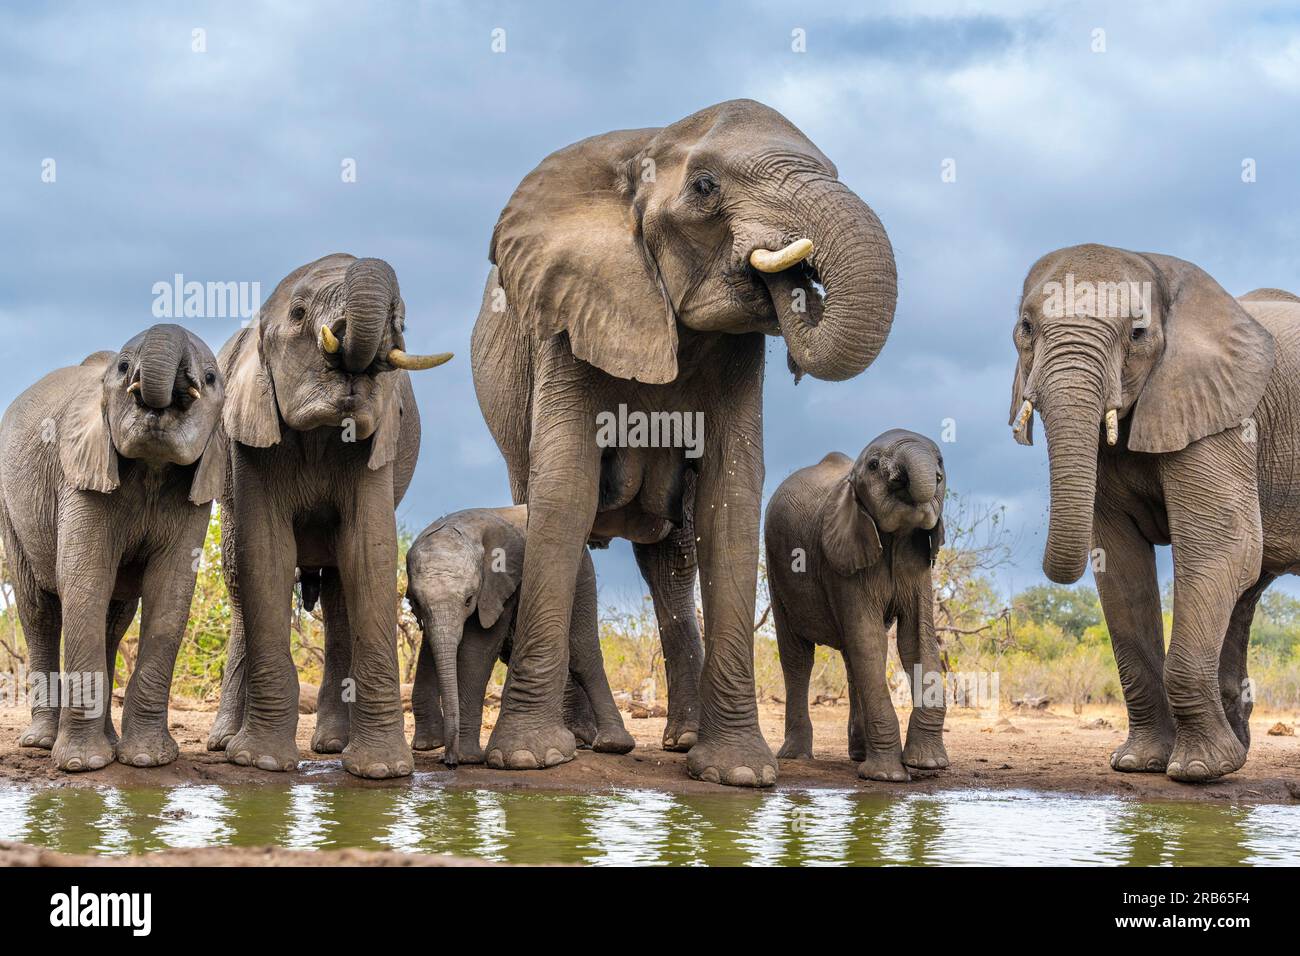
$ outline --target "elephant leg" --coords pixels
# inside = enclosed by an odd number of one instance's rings
[[[541,370],[534,409],[528,501],[527,540],[511,660],[500,715],[487,746],[487,763],[495,768],[526,769],[550,766],[573,759],[575,739],[563,722],[563,696],[569,668],[569,631],[577,577],[597,509],[601,451],[594,438],[591,373],[554,343],[545,368]]]
[[[484,762],[484,752],[481,739],[483,712],[487,686],[496,662],[501,656],[506,635],[511,625],[507,614],[503,614],[492,628],[486,631],[470,620],[466,622],[464,636],[457,653],[457,664],[460,723],[459,727],[460,761],[465,764],[480,764]]]
[[[106,623],[117,562],[104,539],[104,524],[98,524],[93,531],[83,526],[103,520],[103,515],[67,515],[70,520],[59,540],[69,543],[58,554],[58,571],[64,635],[64,664],[60,679],[60,708],[57,734],[51,754],[58,769],[75,772],[99,769],[114,761],[115,749],[105,733],[104,715],[111,702],[107,689],[106,660]],[[98,575],[85,572],[88,568],[102,569]]]
[[[1164,484],[1174,563],[1174,621],[1164,672],[1166,693],[1177,729],[1166,772],[1173,779],[1189,782],[1211,780],[1241,768],[1248,753],[1226,718],[1219,683],[1219,663],[1232,612],[1241,597],[1261,576],[1262,540],[1253,445],[1243,442],[1235,428],[1190,445],[1167,464]]]
[[[1229,724],[1244,747],[1249,748],[1250,742],[1249,719],[1253,709],[1254,693],[1247,674],[1247,651],[1252,621],[1259,599],[1277,576],[1265,571],[1256,583],[1243,594],[1232,611],[1219,662],[1219,683],[1225,714]]]
[[[1111,754],[1110,762],[1113,769],[1124,772],[1164,772],[1174,742],[1175,728],[1164,692],[1164,628],[1154,550],[1127,515],[1100,511],[1094,523],[1094,545],[1105,556],[1104,570],[1097,570],[1094,575],[1123,690],[1129,725],[1128,739]]]
[[[898,721],[888,689],[886,671],[888,637],[883,625],[854,620],[852,632],[843,635],[844,654],[849,677],[850,692],[856,701],[865,738],[866,752],[857,772],[861,778],[889,782],[905,782],[911,778],[902,760],[902,743]]]
[[[116,749],[119,762],[138,767],[161,766],[174,761],[180,751],[168,728],[169,699],[176,658],[187,624],[196,580],[189,548],[178,548],[158,555],[149,561],[143,579],[144,602],[140,632],[141,636],[137,662],[126,690],[121,739]],[[206,525],[205,508],[202,523]]]
[[[578,707],[590,713],[595,726],[595,733],[590,742],[593,750],[598,753],[627,753],[634,749],[635,741],[626,729],[612,694],[604,667],[599,635],[596,578],[590,554],[584,549],[575,590],[574,601],[570,619],[569,650],[569,667]]]
[[[223,752],[242,725],[245,711],[247,662],[242,596],[237,573],[236,543],[239,531],[230,519],[231,509],[224,506],[220,510],[222,541],[222,574],[229,598],[231,613],[230,627],[218,709],[206,743],[207,750]]]
[[[439,689],[433,652],[426,637],[420,644],[412,692],[412,708],[415,726],[411,748],[416,751],[432,751],[443,747],[445,743]]]
[[[859,706],[857,692],[850,672],[847,655],[842,655],[845,663],[849,702],[849,714],[847,723],[848,749],[850,760],[860,764],[866,759],[867,751],[866,737],[863,714]]]
[[[903,756],[904,766],[924,770],[938,770],[950,765],[943,738],[946,705],[938,643],[932,624],[932,593],[928,584],[917,589],[911,606],[899,615],[896,634],[899,656],[911,688],[912,704]]]
[[[350,740],[342,752],[344,768],[355,775],[373,779],[407,776],[414,766],[411,749],[405,738],[397,656],[397,599],[393,590],[396,577],[397,538],[393,510],[391,464],[377,471],[367,471],[359,477],[356,514],[345,517],[338,538],[339,568],[353,640],[351,676],[355,686],[355,700],[351,702]]]
[[[59,696],[61,605],[57,596],[40,590],[20,568],[15,571],[15,601],[28,648],[29,664],[31,723],[19,736],[19,746],[52,749],[58,733],[60,715]]]
[[[296,542],[288,515],[275,506],[273,496],[259,470],[247,460],[252,453],[232,442],[234,498],[222,506],[232,511],[231,519],[238,532],[233,543],[223,540],[223,562],[234,557],[234,567],[228,570],[237,580],[239,606],[242,616],[246,673],[242,722],[239,730],[229,739],[225,751],[230,762],[271,771],[289,771],[297,768],[300,754],[296,740],[299,688],[297,672],[290,649],[289,620],[296,562]]]
[[[577,749],[591,749],[598,733],[594,712],[587,694],[571,669],[565,688],[563,712],[565,725],[574,735]],[[570,654],[572,660],[573,650],[571,645]]]
[[[699,715],[699,683],[704,654],[704,646],[699,630],[695,604],[696,560],[694,523],[688,509],[686,522],[663,541],[652,545],[634,544],[633,549],[642,575],[650,590],[658,625],[667,680],[668,717],[663,736],[663,750],[688,752],[698,739]]]
[[[809,713],[809,685],[814,659],[815,645],[805,640],[795,632],[780,600],[773,597],[772,611],[779,656],[785,687],[785,740],[777,755],[778,759],[811,759],[813,755],[813,729]]]
[[[701,711],[699,741],[688,754],[687,769],[693,778],[739,786],[772,786],[777,778],[777,762],[759,728],[753,666],[753,641],[763,469],[761,420],[762,344],[758,343],[756,368],[736,367],[718,383],[745,414],[714,415],[711,447],[706,452],[697,481],[695,509],[704,612],[706,653],[701,678]]]
[[[109,703],[104,716],[105,734],[114,745],[118,744],[119,738],[112,721],[111,707],[112,695],[116,670],[116,658],[121,641],[133,620],[139,604],[138,598],[127,600],[115,600],[110,602],[106,625],[106,668]]]
[[[318,691],[316,726],[311,745],[313,752],[324,754],[341,753],[349,741],[351,715],[344,682],[350,676],[352,667],[352,637],[346,601],[337,569],[326,567],[321,570],[321,606],[324,620],[325,658],[321,684]]]

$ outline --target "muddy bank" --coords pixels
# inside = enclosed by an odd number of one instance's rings
[[[294,851],[276,847],[173,849],[144,854],[117,856],[66,854],[27,845],[0,841],[0,867],[139,867],[248,866],[267,867],[344,866],[409,867],[472,867],[505,865],[483,860],[441,855],[348,849],[329,851]]]
[[[1267,730],[1279,721],[1295,726],[1297,714],[1260,714],[1252,722],[1252,746],[1247,765],[1236,774],[1205,785],[1179,784],[1160,774],[1120,774],[1108,768],[1108,754],[1125,739],[1125,716],[1119,708],[1088,708],[1081,716],[1057,709],[1022,712],[1007,709],[996,719],[970,712],[951,713],[944,737],[952,764],[948,770],[898,785],[859,780],[846,754],[847,704],[813,706],[816,760],[782,761],[777,790],[850,789],[863,792],[926,793],[947,789],[1029,789],[1092,796],[1106,795],[1151,801],[1216,801],[1247,804],[1292,804],[1300,802],[1300,737],[1268,736]],[[573,762],[543,771],[500,771],[477,765],[446,769],[435,754],[416,754],[416,777],[393,781],[362,781],[342,771],[339,760],[310,753],[314,715],[301,715],[297,734],[304,764],[293,774],[274,774],[234,765],[203,748],[213,714],[200,710],[173,710],[171,728],[182,753],[177,761],[163,768],[139,769],[117,764],[92,773],[66,774],[53,770],[47,752],[17,748],[15,739],[28,722],[26,710],[0,708],[0,784],[35,787],[94,786],[141,787],[207,783],[224,785],[314,783],[363,787],[438,785],[447,787],[587,791],[617,788],[651,788],[679,793],[731,793],[729,788],[688,779],[683,755],[659,750],[664,719],[624,717],[639,746],[629,755],[611,756],[580,752]],[[783,712],[778,704],[761,707],[762,728],[774,750],[782,740]]]

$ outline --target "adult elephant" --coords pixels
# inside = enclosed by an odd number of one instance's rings
[[[224,751],[232,762],[278,772],[295,768],[298,682],[289,642],[290,604],[297,570],[308,609],[319,595],[323,604],[326,648],[313,749],[323,753],[342,752],[344,769],[363,777],[407,776],[412,770],[412,754],[404,738],[396,655],[397,540],[394,510],[410,482],[419,449],[419,418],[407,370],[433,367],[451,356],[412,356],[404,351],[405,308],[393,268],[383,261],[336,253],[298,268],[281,281],[252,324],[234,334],[218,356],[228,384],[223,426],[229,437],[232,478],[221,504],[224,573],[232,604],[232,626],[219,710],[207,748]]]
[[[481,407],[509,468],[514,499],[529,506],[528,537],[511,674],[487,752],[489,764],[514,768],[543,767],[571,758],[575,740],[561,720],[570,607],[583,546],[590,540],[630,539],[655,601],[669,680],[668,748],[689,749],[688,772],[697,778],[745,786],[771,785],[777,764],[759,730],[753,678],[752,640],[763,469],[761,407],[765,335],[783,335],[794,371],[829,380],[850,379],[874,361],[891,327],[896,297],[895,265],[887,235],[873,211],[837,178],[836,167],[786,118],[762,104],[742,99],[710,107],[664,128],[616,131],[584,140],[550,155],[521,182],[496,224],[489,253],[493,264],[472,341],[473,373]],[[647,442],[632,431],[612,442],[600,425],[641,415],[679,430]],[[708,644],[701,648],[693,607],[697,550]],[[705,434],[687,432],[702,417]]]
[[[1300,405],[1300,299],[1280,290],[1264,288],[1235,300],[1201,269],[1177,258],[1086,244],[1047,254],[1032,267],[1025,282],[1013,338],[1019,354],[1012,397],[1012,421],[1018,441],[1031,443],[1033,410],[1039,410],[1047,432],[1052,500],[1043,569],[1055,582],[1070,583],[1081,577],[1090,554],[1128,708],[1129,736],[1110,758],[1117,771],[1162,772],[1184,782],[1210,780],[1236,770],[1246,761],[1251,705],[1245,653],[1255,604],[1272,580],[1300,564],[1300,478],[1293,452],[1300,439],[1294,410]],[[1153,545],[1171,545],[1174,555],[1173,633],[1166,653]]]

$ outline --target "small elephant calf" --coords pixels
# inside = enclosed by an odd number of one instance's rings
[[[863,778],[890,781],[910,780],[907,768],[936,769],[949,765],[943,741],[944,704],[937,642],[933,631],[931,566],[944,537],[942,514],[945,486],[942,455],[934,443],[919,434],[895,429],[876,437],[854,461],[837,452],[787,478],[771,497],[765,520],[765,544],[773,613],[786,689],[786,739],[777,757],[789,759],[812,757],[812,727],[808,711],[808,691],[815,644],[840,649],[848,672],[850,695],[849,752]],[[914,704],[904,749],[886,680],[887,629],[897,621],[897,647],[912,690]]]
[[[526,536],[527,508],[521,505],[508,508],[464,510],[437,520],[420,534],[409,550],[407,599],[424,632],[411,701],[416,723],[413,750],[432,750],[445,745],[444,763],[483,763],[480,736],[485,689],[497,658],[509,663]],[[569,682],[565,703],[566,721],[576,738],[602,753],[628,753],[635,743],[624,727],[604,672],[598,632],[595,573],[590,555],[584,552],[576,587],[569,633]]]

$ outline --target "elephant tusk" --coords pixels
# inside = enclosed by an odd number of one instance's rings
[[[130,384],[127,390],[129,394],[135,394],[139,392],[141,388],[141,382],[137,379]]]
[[[187,390],[192,399],[197,400],[201,397],[201,392],[197,387],[191,386]]]
[[[1022,432],[1031,417],[1033,413],[1033,403],[1025,399],[1013,425],[1013,432],[1018,433]]]
[[[809,257],[813,252],[813,244],[810,239],[801,238],[778,250],[756,249],[752,251],[749,260],[751,265],[760,272],[775,273],[789,268]]]
[[[339,351],[340,345],[339,341],[332,331],[328,326],[323,324],[320,328],[319,339],[319,343],[322,350],[329,354],[335,354]]]
[[[409,354],[399,349],[393,348],[387,355],[388,362],[397,368],[410,371],[431,369],[447,362],[454,357],[454,353],[439,353],[431,355],[419,355]]]
[[[1106,441],[1109,446],[1116,446],[1118,439],[1118,416],[1117,409],[1110,409],[1105,414]]]

